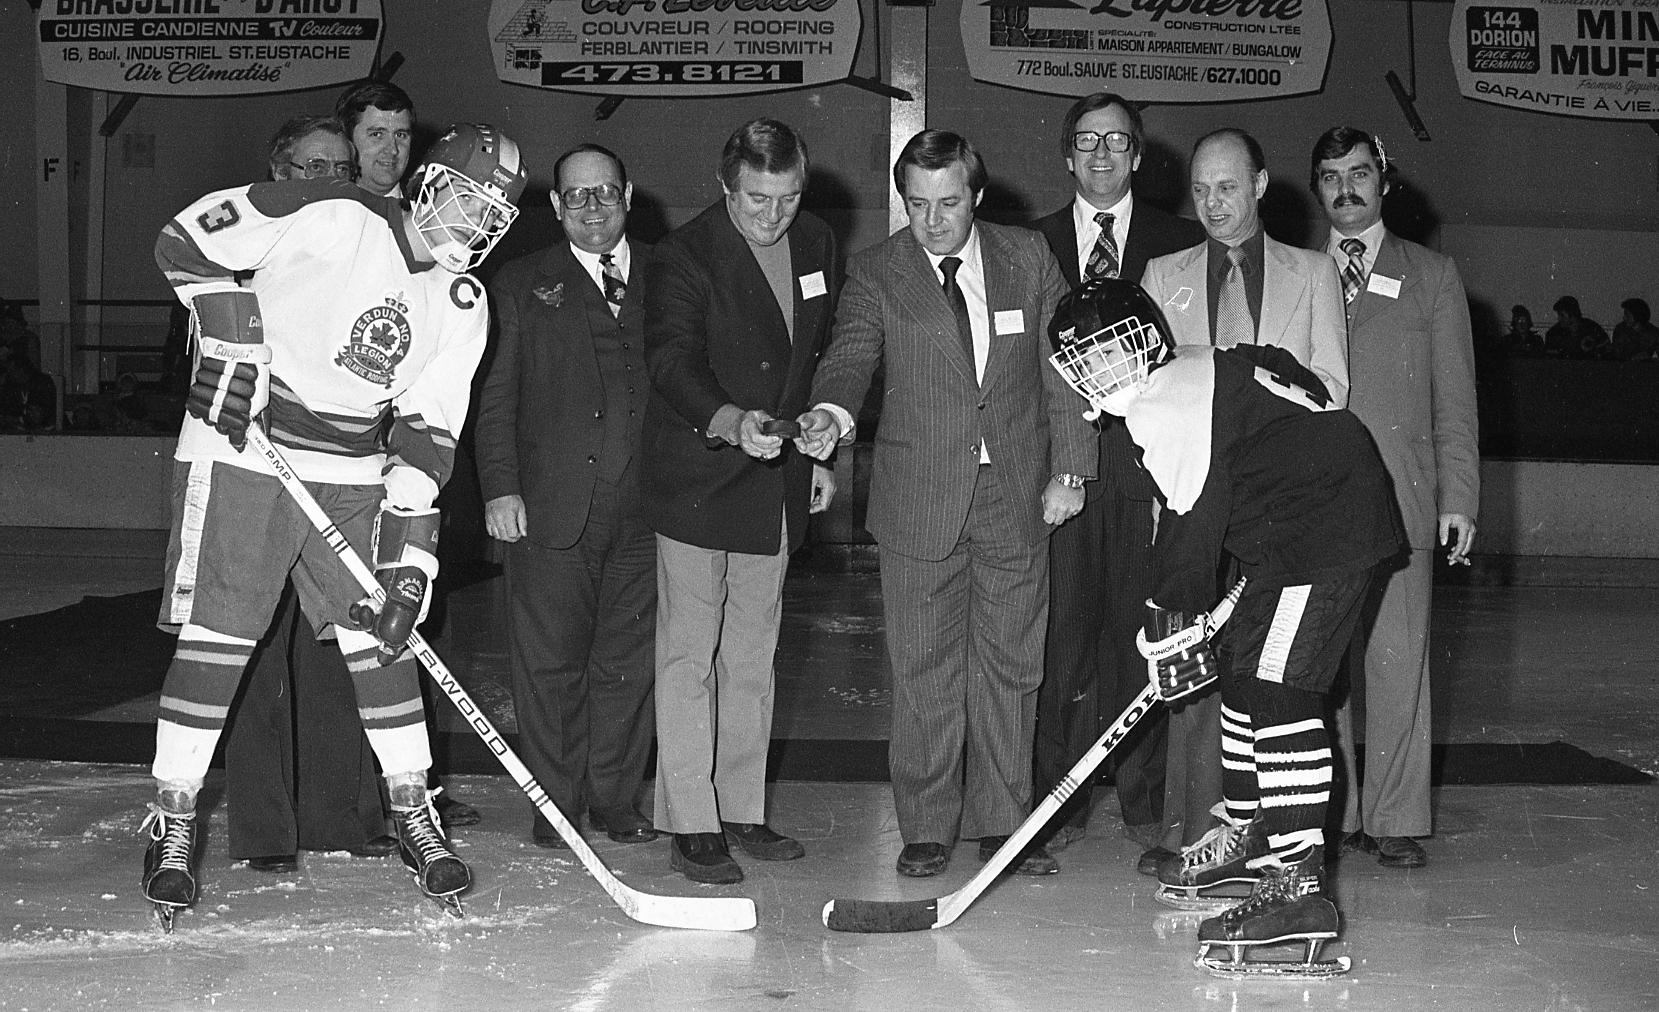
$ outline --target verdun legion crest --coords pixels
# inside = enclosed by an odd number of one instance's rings
[[[400,292],[387,294],[383,305],[373,307],[361,314],[352,326],[349,344],[336,355],[335,362],[364,379],[390,388],[394,382],[396,366],[406,357],[412,338],[411,330],[406,315],[409,309]]]

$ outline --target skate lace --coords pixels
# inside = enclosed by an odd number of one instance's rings
[[[193,816],[183,816],[165,811],[151,802],[148,806],[149,812],[141,826],[141,832],[147,832],[151,840],[161,844],[161,855],[157,870],[189,871],[190,865],[189,823],[193,821]]]
[[[1251,894],[1242,904],[1225,912],[1224,916],[1236,924],[1248,920],[1267,909],[1288,901],[1293,901],[1307,894],[1317,893],[1319,888],[1317,878],[1300,874],[1293,865],[1288,868],[1267,867],[1256,884]]]
[[[422,867],[438,860],[452,856],[443,842],[445,837],[432,799],[437,792],[430,792],[423,807],[408,810],[404,815],[403,821],[408,831],[406,843],[411,844],[420,856]]]
[[[1181,853],[1183,872],[1190,872],[1231,860],[1240,849],[1246,823],[1235,824],[1224,823],[1213,828],[1197,841]]]

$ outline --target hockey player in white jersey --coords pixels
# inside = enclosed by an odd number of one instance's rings
[[[1318,947],[1338,934],[1340,915],[1324,886],[1323,831],[1333,768],[1324,699],[1348,644],[1375,567],[1404,544],[1387,474],[1366,429],[1352,413],[1334,407],[1322,382],[1281,347],[1176,347],[1160,310],[1139,286],[1125,280],[1092,279],[1062,300],[1051,325],[1052,363],[1092,408],[1122,417],[1161,496],[1153,546],[1154,592],[1140,646],[1159,694],[1171,702],[1220,680],[1224,808],[1215,831],[1159,871],[1161,882],[1193,891],[1228,880],[1252,883],[1250,896],[1200,924],[1198,965],[1220,975],[1320,978],[1347,972],[1348,957],[1319,961]],[[1238,561],[1245,587],[1228,624],[1215,633],[1216,573],[1224,551]],[[1292,962],[1245,959],[1246,950],[1284,943],[1302,943],[1306,955]],[[1210,636],[1217,635],[1230,664],[1212,661]],[[1231,960],[1211,956],[1213,948],[1229,949]]]
[[[408,207],[337,180],[265,182],[211,193],[177,214],[157,239],[157,262],[192,315],[197,365],[176,452],[170,541],[160,625],[180,636],[161,694],[154,767],[158,796],[150,808],[143,888],[168,931],[176,911],[196,901],[196,797],[256,641],[264,632],[290,573],[305,613],[318,630],[332,623],[354,684],[361,720],[385,776],[404,861],[424,893],[455,907],[471,873],[448,846],[425,789],[430,756],[417,665],[405,642],[426,611],[437,568],[438,491],[453,469],[455,443],[489,327],[485,289],[469,274],[512,224],[526,179],[516,143],[488,125],[459,124],[436,142],[416,175],[416,193]],[[373,566],[387,595],[377,611],[261,458],[241,451],[250,425],[261,424],[346,538]],[[245,288],[236,283],[237,272],[253,272]]]

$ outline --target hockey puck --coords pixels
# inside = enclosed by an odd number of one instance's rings
[[[801,425],[796,421],[784,419],[768,419],[761,424],[761,432],[765,435],[775,435],[787,438],[798,438],[801,433]]]

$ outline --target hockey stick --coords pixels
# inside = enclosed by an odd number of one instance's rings
[[[935,899],[904,901],[881,901],[850,899],[831,899],[822,910],[823,921],[830,930],[866,933],[918,931],[945,927],[956,921],[1024,849],[1069,798],[1160,698],[1156,687],[1149,683],[985,865],[959,890]],[[1227,621],[1246,584],[1242,578],[1210,615],[1212,632]]]
[[[621,882],[605,865],[549,798],[516,754],[418,631],[412,632],[407,645],[544,818],[553,826],[591,875],[630,918],[645,923],[668,927],[724,931],[750,930],[757,925],[754,901],[743,897],[679,897],[640,892]],[[270,465],[279,481],[365,591],[379,604],[385,595],[375,577],[257,424],[248,428],[247,442]]]

